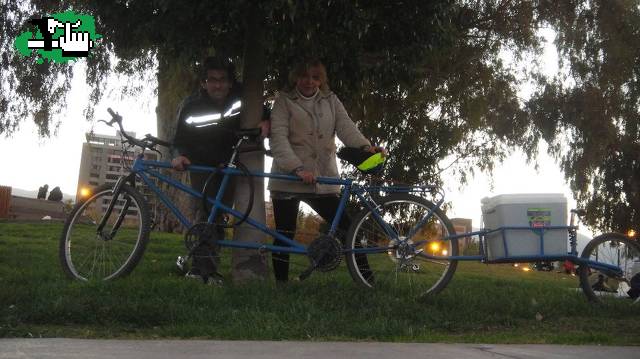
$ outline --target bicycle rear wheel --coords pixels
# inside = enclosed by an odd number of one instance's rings
[[[397,233],[397,238],[390,237],[371,211],[366,209],[356,217],[351,226],[347,238],[347,256],[348,267],[353,280],[369,288],[382,288],[398,291],[409,291],[408,295],[433,295],[444,289],[452,277],[457,266],[457,260],[448,260],[447,256],[456,256],[458,252],[458,239],[445,240],[444,238],[455,234],[452,224],[442,211],[432,203],[420,197],[408,194],[393,194],[383,198],[379,204],[378,211],[391,230]],[[410,231],[416,230],[416,225],[432,211],[432,216],[417,232],[413,237],[407,240]],[[428,258],[427,255],[433,256],[441,258]]]
[[[596,237],[587,244],[580,257],[590,260],[618,266],[623,274],[619,276],[607,271],[600,271],[588,266],[579,266],[580,283],[583,291],[589,300],[596,302],[600,302],[605,298],[611,297],[630,301],[632,303],[640,303],[640,298],[636,298],[632,300],[628,293],[630,288],[631,279],[640,272],[640,245],[623,234],[615,233],[607,233]]]
[[[116,203],[112,210],[108,212],[108,207],[113,195],[113,185],[103,185],[96,188],[91,196],[85,201],[78,203],[67,218],[59,245],[59,257],[65,274],[71,278],[85,281],[90,280],[108,280],[124,276],[130,273],[137,264],[141,258],[149,238],[150,222],[148,206],[143,196],[133,188],[128,185],[124,184],[118,194]],[[105,225],[101,230],[98,225],[104,220]]]

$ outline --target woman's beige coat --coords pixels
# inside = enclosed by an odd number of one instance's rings
[[[320,91],[313,100],[313,111],[309,112],[301,104],[302,100],[296,91],[290,92],[280,92],[276,97],[271,115],[271,130],[270,145],[273,157],[272,173],[281,173],[290,174],[299,167],[312,172],[315,176],[338,177],[338,172],[336,160],[336,153],[335,134],[348,147],[361,147],[370,145],[369,141],[364,137],[350,118],[343,105],[334,93],[330,91],[325,92]],[[294,193],[309,193],[322,194],[339,193],[339,186],[286,181],[270,179],[268,189],[274,191]]]

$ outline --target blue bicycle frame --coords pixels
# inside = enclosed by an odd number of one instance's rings
[[[453,235],[443,239],[446,240],[475,236],[479,236],[479,255],[442,257],[425,254],[423,257],[431,259],[469,261],[480,261],[487,264],[498,263],[532,262],[541,261],[561,261],[568,260],[579,265],[587,265],[594,269],[615,275],[621,275],[621,269],[617,266],[588,259],[579,257],[576,250],[576,245],[575,238],[570,238],[571,251],[563,255],[545,255],[544,246],[544,232],[548,230],[566,230],[571,234],[577,230],[578,226],[548,226],[535,228],[522,226],[507,226],[489,230],[485,230]],[[506,230],[527,231],[533,231],[538,234],[539,242],[539,253],[535,255],[517,256],[509,255],[508,247],[505,235]],[[486,251],[486,236],[497,232],[501,233],[505,252],[505,256],[500,258],[490,260]]]
[[[437,188],[433,186],[362,186],[354,183],[352,179],[345,179],[326,177],[317,177],[316,181],[321,184],[336,185],[342,186],[339,206],[333,219],[328,235],[335,236],[340,220],[344,213],[348,201],[351,195],[355,195],[364,206],[371,210],[375,219],[390,238],[397,239],[399,235],[382,219],[375,202],[366,197],[367,193],[374,191],[392,193],[427,192]],[[153,177],[201,200],[205,195],[168,176],[161,174],[158,169],[171,169],[171,164],[167,162],[144,160],[140,154],[134,162],[129,176],[138,176],[158,197],[177,218],[185,228],[190,228],[192,224],[157,185],[150,179]],[[240,241],[218,240],[219,245],[225,247],[265,250],[286,253],[306,254],[307,250],[305,246],[269,228],[264,224],[249,217],[245,219],[249,225],[287,244],[289,246],[279,246],[268,244]],[[232,176],[246,176],[245,173],[234,167],[221,168],[193,165],[187,169],[192,172],[207,173],[219,173],[224,176],[215,198],[207,197],[206,200],[212,207],[207,221],[212,224],[219,212],[227,213],[236,218],[242,218],[244,214],[227,206],[221,201]],[[292,181],[302,181],[299,177],[290,175],[259,172],[251,172],[249,176],[261,178],[271,178]],[[388,251],[387,247],[345,249],[345,252],[368,253],[374,253]],[[435,207],[417,225],[406,239],[410,239],[418,230],[421,226],[427,223],[434,213]],[[436,206],[440,207],[444,201],[444,195]]]
[[[491,233],[508,230],[533,230],[529,227],[503,227],[493,230],[486,230],[448,236],[442,240],[448,240],[477,235],[480,239],[480,255],[436,256],[420,252],[418,256],[428,259],[455,261],[481,261],[487,263],[502,263],[567,260],[580,264],[586,264],[595,269],[619,274],[620,269],[616,266],[578,257],[574,250],[566,255],[544,255],[543,239],[545,230],[564,229],[571,231],[578,227],[568,226],[555,226],[534,229],[540,233],[540,251],[539,255],[523,256],[509,256],[507,252],[505,257],[495,260],[489,260],[485,248],[485,237]],[[335,235],[341,218],[351,195],[355,195],[364,206],[371,211],[373,217],[390,239],[399,240],[398,233],[383,219],[376,203],[368,194],[372,192],[397,193],[430,193],[440,190],[434,186],[363,186],[356,183],[351,179],[345,179],[326,177],[317,177],[316,181],[321,184],[336,185],[342,186],[339,205],[328,233],[331,237]],[[134,162],[129,176],[138,176],[160,199],[187,229],[193,225],[154,182],[150,177],[154,177],[202,201],[203,194],[168,176],[161,174],[158,169],[168,169],[172,168],[169,162],[144,160],[140,154]],[[270,244],[240,241],[218,240],[218,245],[226,247],[300,254],[307,254],[307,247],[269,228],[263,223],[248,217],[246,223],[289,246],[279,246]],[[212,224],[219,212],[227,213],[236,218],[243,218],[242,213],[221,202],[232,176],[246,176],[247,174],[233,166],[221,168],[193,165],[187,169],[192,172],[207,173],[219,173],[224,176],[215,198],[207,197],[206,201],[213,206],[208,217],[208,222]],[[436,209],[441,207],[444,202],[444,196],[440,191],[441,197],[428,212],[409,232],[402,241],[410,241],[422,226],[426,225],[433,216]],[[279,179],[289,181],[302,181],[298,176],[258,172],[249,172],[250,177]],[[355,253],[370,254],[388,251],[389,247],[370,247],[364,248],[343,249],[345,253]],[[417,248],[426,241],[418,241],[412,245]]]

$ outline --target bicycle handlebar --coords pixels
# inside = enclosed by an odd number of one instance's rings
[[[123,117],[110,108],[106,110],[113,117],[109,122],[102,120],[99,122],[103,122],[112,127],[115,122],[118,126],[122,135],[122,136],[126,138],[127,142],[140,147],[147,148],[152,148],[156,145],[159,145],[170,148],[174,145],[167,141],[162,140],[147,133],[143,139],[137,139],[127,134],[122,125]],[[252,128],[250,129],[241,129],[232,131],[235,137],[240,138],[254,138],[260,136],[261,132],[261,128]]]
[[[112,116],[112,120],[108,122],[103,120],[107,125],[112,126],[116,122],[120,130],[121,135],[126,139],[128,143],[139,147],[152,149],[156,145],[160,145],[166,147],[173,147],[172,143],[162,140],[147,133],[143,139],[137,139],[134,137],[129,135],[124,129],[122,123],[123,117],[117,113],[110,108],[108,108],[107,111]]]
[[[173,145],[172,143],[165,141],[153,136],[150,134],[146,134],[145,136],[145,140],[147,140],[153,143],[153,144],[157,144],[166,147],[172,147]]]

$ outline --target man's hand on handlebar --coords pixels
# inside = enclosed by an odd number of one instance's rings
[[[271,124],[270,120],[262,120],[260,123],[261,133],[261,137],[266,138],[267,138],[270,136],[270,132]]]
[[[187,166],[191,165],[191,161],[186,157],[181,155],[173,159],[172,158],[171,164],[173,169],[179,171],[185,171]]]

